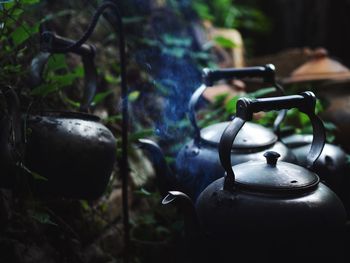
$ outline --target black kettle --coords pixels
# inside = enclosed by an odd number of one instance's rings
[[[214,124],[200,130],[197,123],[195,109],[199,99],[208,86],[212,86],[214,82],[225,79],[262,78],[266,84],[274,85],[281,94],[283,91],[275,82],[275,69],[273,65],[269,64],[261,67],[253,67],[215,70],[203,69],[203,84],[193,94],[189,103],[189,118],[194,130],[194,138],[184,145],[179,152],[177,156],[175,165],[176,175],[171,174],[169,168],[165,168],[164,158],[160,149],[156,144],[147,140],[141,140],[141,144],[151,153],[156,167],[156,171],[159,171],[159,180],[163,188],[162,192],[165,192],[176,185],[177,189],[183,191],[195,200],[204,189],[212,182],[219,178],[224,176],[224,170],[220,164],[219,155],[217,149],[221,135],[230,122],[223,122]],[[239,133],[231,149],[232,157],[232,165],[242,163],[251,160],[260,160],[263,158],[262,153],[268,150],[278,151],[281,155],[281,160],[289,162],[297,162],[294,154],[282,143],[278,141],[278,136],[271,130],[260,125],[252,123],[248,123]],[[274,124],[276,130],[284,116],[286,111],[281,111]]]
[[[211,183],[200,195],[194,205],[189,197],[183,193],[176,191],[171,192],[163,199],[162,204],[177,203],[185,214],[185,221],[187,234],[192,240],[192,247],[191,252],[195,262],[230,262],[234,260],[238,262],[317,262],[321,260],[332,262],[344,262],[343,235],[346,219],[346,214],[343,204],[334,192],[320,181],[319,176],[312,171],[314,164],[322,152],[325,141],[325,133],[322,121],[314,114],[316,98],[312,92],[306,92],[299,95],[285,96],[252,100],[247,98],[240,99],[237,104],[237,115],[225,130],[220,140],[219,149],[220,161],[226,172],[226,176]],[[254,112],[287,109],[295,107],[308,115],[312,124],[314,137],[307,159],[307,169],[297,165],[277,160],[280,156],[278,152],[268,151],[264,154],[266,161],[251,161],[231,167],[231,150],[233,141],[244,124],[251,119]]]
[[[340,146],[328,143],[326,143],[321,154],[314,166],[315,171],[323,182],[333,190],[341,199],[348,210],[350,209],[349,196],[350,198],[349,191],[350,182],[349,173],[350,171],[346,153]],[[280,138],[293,152],[298,160],[298,164],[304,167],[307,165],[307,155],[311,146],[312,140],[312,134],[295,134]]]
[[[49,111],[41,111],[24,115],[23,122],[25,129],[25,156],[23,163],[27,171],[38,175],[43,179],[31,181],[33,192],[39,195],[59,196],[71,198],[95,199],[102,195],[105,190],[110,178],[116,158],[116,140],[111,131],[103,125],[98,117],[87,113],[96,90],[97,80],[97,74],[94,60],[95,50],[93,46],[85,44],[73,51],[82,57],[85,74],[85,87],[83,99],[79,112]],[[47,31],[42,37],[42,49],[49,51],[71,45],[73,41]],[[33,84],[39,84],[42,80],[42,71],[51,53],[43,52],[32,61],[31,67]]]
[[[322,153],[315,164],[315,170],[322,180],[332,188],[336,189],[339,188],[344,181],[345,174],[344,174],[347,169],[347,161],[346,154],[342,148],[336,145],[328,143],[325,143]],[[312,143],[312,134],[294,134],[289,136],[281,138],[282,140],[293,152],[298,160],[298,164],[302,166],[306,167],[306,158]]]

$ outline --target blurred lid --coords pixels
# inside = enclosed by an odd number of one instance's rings
[[[337,61],[329,57],[326,49],[322,48],[314,49],[311,54],[311,58],[305,63],[293,71],[290,76],[284,80],[284,83],[311,82],[309,81],[337,80],[350,80],[350,69],[349,69]]]
[[[265,148],[271,146],[276,143],[278,139],[276,135],[269,129],[260,125],[250,122],[246,122],[244,126],[240,130],[237,135],[232,145],[232,149],[245,149],[256,150],[259,148]],[[201,141],[214,146],[218,146],[220,142],[222,134],[230,122],[222,122],[220,123],[214,124],[202,129],[201,132]]]

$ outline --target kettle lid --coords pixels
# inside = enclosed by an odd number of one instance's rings
[[[309,134],[295,134],[291,135],[281,138],[281,140],[287,147],[292,148],[308,145],[312,143],[313,135]]]
[[[315,188],[319,182],[319,177],[314,173],[300,166],[282,161],[277,163],[277,159],[281,156],[277,152],[271,151],[267,151],[264,155],[267,161],[251,161],[244,163],[235,166],[235,184],[239,187],[249,190],[261,192],[278,192],[283,193],[308,191]]]
[[[247,149],[260,148],[267,147],[274,144],[278,139],[276,135],[269,129],[255,123],[247,122],[242,128],[239,132],[232,145],[232,149]],[[201,140],[205,143],[216,146],[219,144],[222,135],[229,122],[223,122],[221,123],[213,124],[201,130]]]
[[[307,82],[329,80],[350,80],[350,69],[345,66],[339,62],[329,57],[327,49],[321,48],[317,48],[310,54],[311,58],[304,64],[297,68],[291,73],[290,77],[284,80],[285,83],[290,83]]]

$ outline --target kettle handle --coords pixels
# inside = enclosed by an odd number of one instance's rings
[[[217,69],[212,69],[204,68],[202,72],[203,83],[192,95],[190,99],[188,107],[189,113],[189,119],[194,129],[194,142],[197,146],[200,141],[200,129],[198,125],[195,110],[199,100],[204,92],[209,86],[213,86],[214,82],[225,79],[232,79],[253,78],[255,77],[263,79],[264,83],[270,83],[274,85],[281,95],[285,95],[284,89],[276,83],[275,78],[275,68],[273,64],[268,64],[264,66],[249,67],[239,68]],[[279,127],[284,118],[286,114],[286,110],[281,110],[274,123],[274,129],[275,133],[279,136]]]
[[[43,81],[43,77],[42,77],[45,65],[46,65],[51,54],[58,53],[66,53],[58,50],[57,47],[63,47],[71,45],[75,41],[56,35],[54,32],[46,31],[41,34],[41,51],[32,61],[30,67],[31,85],[34,87],[40,85]],[[80,111],[87,112],[90,105],[96,92],[97,82],[97,72],[94,60],[95,54],[95,46],[88,44],[83,44],[83,45],[71,51],[73,53],[81,56],[83,64],[84,70],[85,85],[83,97],[80,108]]]
[[[308,115],[313,128],[313,139],[310,150],[307,157],[307,168],[312,169],[315,162],[316,162],[322,151],[325,143],[326,138],[325,131],[322,120],[315,114],[316,98],[312,92],[308,91],[297,95],[255,99],[243,98],[239,99],[236,105],[237,112],[235,117],[226,128],[220,140],[219,149],[219,155],[221,164],[227,173],[224,184],[224,189],[228,190],[234,188],[235,176],[231,163],[231,150],[233,142],[239,131],[246,122],[252,119],[253,113],[257,112],[296,108],[300,111]]]

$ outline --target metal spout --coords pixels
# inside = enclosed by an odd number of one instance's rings
[[[200,234],[200,228],[199,223],[194,204],[193,203],[189,196],[181,192],[177,191],[169,191],[167,195],[163,198],[162,203],[163,205],[167,205],[173,203],[178,206],[181,211],[182,211],[184,215],[184,219],[185,233],[190,240],[197,240]]]
[[[138,142],[140,148],[145,150],[151,156],[151,160],[153,165],[155,169],[157,184],[160,192],[162,196],[166,195],[170,189],[176,189],[177,185],[175,178],[175,175],[171,172],[170,168],[167,164],[163,153],[161,149],[158,144],[151,140],[147,139],[139,139]]]

